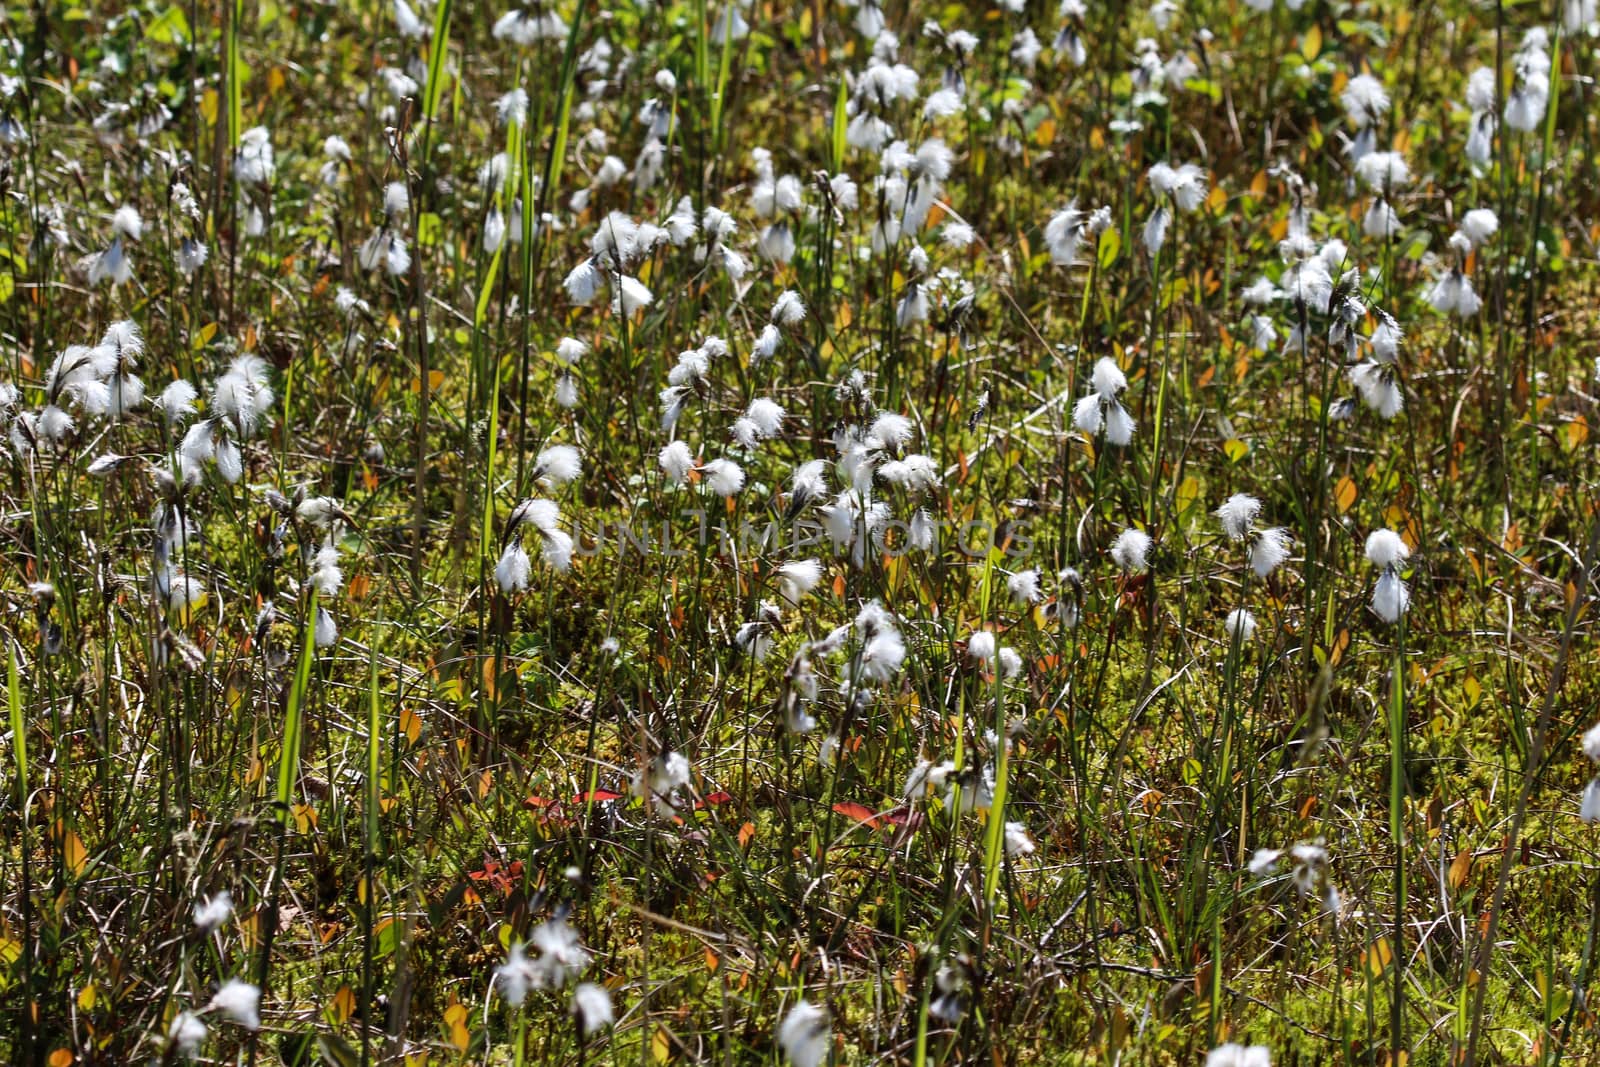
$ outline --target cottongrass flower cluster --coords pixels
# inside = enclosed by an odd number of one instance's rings
[[[589,966],[591,957],[581,944],[578,934],[561,914],[533,928],[530,941],[536,955],[528,956],[528,943],[514,942],[504,962],[494,972],[494,983],[507,1002],[514,1007],[521,1007],[531,990],[561,990]],[[597,1005],[591,1003],[589,1010],[597,1020],[603,1013],[596,1011]],[[593,993],[585,993],[586,997],[593,1001]]]
[[[1234,494],[1213,512],[1229,541],[1246,544],[1250,567],[1257,577],[1266,579],[1288,559],[1291,541],[1288,531],[1281,527],[1257,528],[1256,521],[1262,509],[1261,500],[1248,494]]]
[[[1287,851],[1272,849],[1259,849],[1254,852],[1248,864],[1250,875],[1259,878],[1270,877],[1276,873],[1286,854],[1289,861],[1289,882],[1301,897],[1317,896],[1325,914],[1337,920],[1342,906],[1342,897],[1332,882],[1330,874],[1330,857],[1324,841],[1318,840],[1294,844]]]
[[[527,498],[517,505],[506,521],[505,544],[494,570],[496,580],[502,592],[508,596],[525,591],[530,585],[532,574],[532,561],[523,543],[523,529],[532,529],[540,540],[542,561],[558,574],[570,569],[574,548],[573,536],[560,528],[560,508],[551,500],[540,498]],[[575,478],[577,474],[576,455],[562,452],[559,460],[550,459]]]
[[[1111,357],[1101,357],[1094,365],[1090,383],[1090,391],[1076,402],[1073,412],[1073,423],[1075,428],[1091,437],[1103,434],[1107,442],[1117,447],[1125,447],[1131,443],[1137,424],[1118,397],[1128,386],[1126,375]]]
[[[1365,546],[1365,554],[1369,563],[1380,572],[1371,597],[1371,608],[1384,623],[1395,624],[1401,621],[1410,606],[1410,589],[1400,575],[1401,569],[1410,556],[1410,548],[1399,534],[1389,529],[1378,529],[1369,534]]]

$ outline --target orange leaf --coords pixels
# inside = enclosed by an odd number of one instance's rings
[[[863,823],[875,829],[881,824],[872,811],[860,804],[847,801],[835,803],[832,808],[835,813],[850,818],[859,824]]]
[[[1357,487],[1351,478],[1347,476],[1342,476],[1336,485],[1335,494],[1336,505],[1341,513],[1347,512],[1357,499]]]

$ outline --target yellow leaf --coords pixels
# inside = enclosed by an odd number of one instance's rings
[[[428,375],[430,392],[436,392],[442,385],[445,379],[444,371],[437,370],[430,370]],[[421,377],[414,377],[411,381],[410,387],[412,392],[421,394]]]
[[[1387,938],[1380,938],[1371,945],[1363,954],[1363,965],[1371,976],[1376,977],[1380,976],[1393,960],[1393,953]]]
[[[1319,26],[1313,25],[1302,38],[1301,47],[1301,54],[1308,61],[1314,60],[1320,52],[1322,45],[1322,34]]]
[[[664,1027],[658,1027],[651,1039],[651,1051],[652,1059],[659,1064],[669,1061],[671,1052],[669,1036]]]
[[[93,1010],[97,1001],[97,990],[94,984],[90,983],[81,990],[77,998],[77,1003],[80,1010],[84,1012],[89,1012]]]
[[[341,1024],[352,1018],[356,1005],[355,993],[347,983],[338,989],[329,1005],[330,1010],[329,1014],[335,1024]]]
[[[421,719],[412,709],[402,709],[400,716],[400,727],[411,745],[415,745],[420,738],[422,727]]]
[[[218,94],[216,90],[207,88],[202,94],[201,107],[202,116],[207,125],[215,125],[217,120],[218,104]]]
[[[281,68],[275,67],[269,71],[267,79],[267,91],[269,96],[274,95],[283,88],[286,83],[286,78]]]
[[[465,1052],[470,1043],[470,1034],[465,1024],[468,1017],[468,1009],[458,1002],[450,1005],[444,1013],[444,1021],[449,1031],[449,1039],[452,1045],[460,1052]]]
[[[713,950],[708,947],[703,950],[707,972],[715,972],[720,964],[719,958]]]
[[[1209,211],[1214,214],[1219,212],[1225,207],[1227,200],[1226,193],[1220,185],[1215,185],[1206,199],[1206,205]]]
[[[1448,882],[1451,890],[1459,890],[1466,882],[1470,874],[1473,863],[1473,855],[1471,849],[1462,849],[1452,862],[1448,874]]]
[[[81,838],[74,830],[66,834],[63,843],[63,856],[68,867],[74,876],[81,876],[87,864],[88,858],[88,852]]]
[[[1231,439],[1224,442],[1223,448],[1225,453],[1232,462],[1237,463],[1250,453],[1250,447],[1247,442],[1239,439]]]
[[[1357,499],[1357,489],[1353,480],[1347,476],[1342,476],[1336,485],[1335,494],[1335,501],[1340,513],[1348,512]]]
[[[1054,140],[1056,133],[1056,122],[1052,119],[1044,119],[1035,130],[1034,139],[1035,143],[1042,147],[1049,146]]]
[[[1569,449],[1575,449],[1587,441],[1589,434],[1587,422],[1583,415],[1579,414],[1566,424],[1566,436]]]

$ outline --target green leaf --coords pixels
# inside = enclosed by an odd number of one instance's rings
[[[418,216],[417,225],[417,242],[419,246],[431,246],[438,243],[443,231],[442,219],[434,212],[424,212]]]
[[[452,5],[450,0],[441,0],[435,13],[429,60],[427,82],[424,92],[424,105],[423,118],[426,125],[431,126],[436,116],[444,87],[445,57],[448,51],[448,32]]]
[[[145,39],[158,43],[171,44],[190,41],[191,37],[189,24],[182,8],[175,4],[171,6],[146,27]]]
[[[848,124],[848,94],[846,81],[841,77],[838,87],[832,125],[832,155],[835,172],[842,171]]]
[[[315,645],[315,629],[318,610],[318,599],[314,590],[308,603],[299,663],[288,696],[276,794],[280,817],[287,827],[291,814],[291,804],[298,775],[304,707],[309,686],[311,662]]]
[[[1120,252],[1121,240],[1119,232],[1113,227],[1109,227],[1101,233],[1098,244],[1097,255],[1098,266],[1102,271],[1108,269],[1116,260]]]

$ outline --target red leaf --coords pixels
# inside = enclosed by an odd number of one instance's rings
[[[695,806],[698,809],[708,806],[725,804],[733,800],[732,794],[724,791],[719,791],[707,795],[697,802]]]
[[[590,792],[578,794],[573,801],[574,805],[591,801],[604,802],[622,799],[624,794],[603,790],[595,790]]]
[[[882,816],[882,821],[890,825],[899,826],[905,825],[909,822],[912,813],[909,807],[901,806],[890,810]]]

